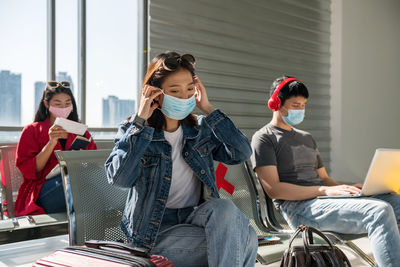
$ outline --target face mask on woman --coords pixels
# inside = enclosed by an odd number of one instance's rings
[[[187,99],[183,99],[171,96],[164,93],[164,99],[162,105],[161,110],[163,114],[170,118],[177,120],[181,120],[188,116],[194,109],[196,105],[195,95]]]
[[[67,118],[69,118],[68,117],[72,111],[73,110],[73,106],[71,105],[68,107],[64,108],[60,108],[52,106],[49,107],[49,111],[54,117]]]
[[[304,120],[305,113],[305,109],[295,109],[297,110],[292,109],[288,109],[288,116],[283,116],[282,114],[282,120],[283,118],[284,122],[292,126],[299,124]]]

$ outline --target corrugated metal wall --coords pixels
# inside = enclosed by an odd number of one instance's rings
[[[193,54],[197,60],[197,73],[205,85],[211,102],[230,116],[238,127],[250,138],[255,131],[270,121],[273,112],[266,109],[267,93],[272,82],[275,78],[284,74],[295,76],[304,82],[309,87],[310,97],[306,112],[306,119],[298,128],[311,132],[317,141],[321,154],[328,168],[330,160],[330,132],[329,125],[330,115],[329,96],[330,75],[330,0],[324,0],[214,0],[149,0],[149,12],[150,16],[149,27],[149,42],[150,58],[167,50]]]

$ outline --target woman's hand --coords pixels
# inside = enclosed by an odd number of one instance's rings
[[[193,79],[197,90],[196,91],[195,95],[196,101],[196,105],[201,111],[207,115],[214,111],[215,109],[211,104],[208,99],[208,98],[205,87],[204,86],[197,75]]]
[[[68,135],[68,132],[64,130],[61,126],[56,125],[52,125],[54,126],[51,126],[48,133],[49,135],[49,142],[53,145],[55,145],[60,138],[63,139],[67,139]]]
[[[140,106],[139,104],[138,116],[143,119],[146,120],[151,117],[151,116],[155,109],[159,107],[159,103],[155,102],[151,105],[154,99],[162,93],[161,89],[149,85],[145,85],[142,89],[141,91]]]
[[[36,155],[36,166],[35,171],[38,172],[42,171],[46,165],[49,159],[52,154],[54,149],[57,144],[59,138],[66,139],[68,136],[68,132],[64,130],[61,126],[56,125],[52,125],[49,130],[48,132],[49,136],[49,141],[42,149],[40,153]]]

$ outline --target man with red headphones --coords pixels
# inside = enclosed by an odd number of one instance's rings
[[[361,184],[351,185],[340,184],[330,178],[326,171],[315,141],[310,133],[292,127],[302,122],[304,118],[306,104],[309,96],[307,87],[300,81],[292,77],[285,76],[274,80],[271,89],[271,96],[268,101],[268,106],[273,112],[272,120],[253,135],[252,140],[253,153],[251,160],[256,173],[265,191],[273,200],[275,206],[285,218],[291,227],[295,228],[301,224],[309,225],[324,230],[352,234],[368,233],[375,259],[379,266],[398,266],[400,262],[400,236],[398,227],[400,222],[400,195],[383,194],[369,197],[351,198],[316,198],[320,196],[344,196],[360,192]]]

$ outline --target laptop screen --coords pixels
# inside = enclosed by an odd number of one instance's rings
[[[396,193],[400,193],[400,149],[390,149],[378,148],[375,152],[374,156],[372,160],[361,192],[362,195],[370,195],[386,193],[394,192]]]

